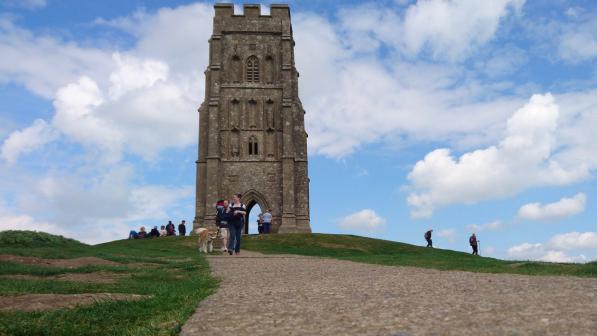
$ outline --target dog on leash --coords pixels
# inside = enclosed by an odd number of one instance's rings
[[[211,253],[213,250],[213,242],[216,238],[216,234],[210,234],[209,230],[206,228],[198,228],[195,232],[199,237],[198,243],[199,247],[199,252],[207,253]]]

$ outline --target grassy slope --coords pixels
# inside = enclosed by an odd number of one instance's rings
[[[123,240],[92,246],[85,245],[78,242],[49,235],[26,232],[0,232],[0,254],[12,254],[53,258],[69,258],[85,256],[93,256],[128,264],[132,267],[120,266],[87,266],[75,269],[64,269],[35,265],[26,265],[4,262],[0,263],[0,275],[9,274],[53,275],[69,272],[84,272],[105,271],[131,273],[130,277],[122,279],[114,284],[91,284],[46,280],[22,280],[0,279],[0,295],[12,295],[28,293],[87,293],[100,292],[146,294],[154,297],[139,301],[123,302],[105,302],[73,309],[67,309],[50,312],[0,312],[0,334],[25,335],[174,335],[195,309],[199,301],[213,292],[217,286],[217,281],[210,277],[207,261],[196,252],[195,238],[170,237],[166,238],[137,240]],[[157,267],[133,267],[135,263],[151,263]]]
[[[242,247],[251,250],[265,253],[288,254],[329,257],[360,262],[388,265],[413,266],[439,269],[444,270],[460,270],[477,272],[500,273],[511,273],[531,275],[559,275],[593,277],[597,277],[597,263],[581,264],[569,264],[534,262],[507,261],[490,258],[478,257],[465,253],[448,250],[426,248],[407,244],[362,237],[346,235],[314,234],[280,234],[276,235],[253,235],[245,238],[242,242]]]

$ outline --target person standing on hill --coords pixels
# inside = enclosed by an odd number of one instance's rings
[[[241,235],[243,230],[244,218],[246,214],[246,208],[244,204],[240,200],[242,196],[241,194],[233,195],[233,201],[231,205],[230,205],[232,213],[231,217],[229,221],[229,225],[230,235],[228,247],[228,252],[231,256],[234,252],[237,256],[240,252],[240,247]]]
[[[425,247],[429,247],[433,248],[432,241],[432,228],[425,233],[424,237],[427,242],[427,246]]]
[[[262,217],[263,221],[263,231],[265,234],[269,234],[271,231],[271,226],[272,218],[271,209],[268,209],[263,215]]]
[[[258,216],[257,222],[258,228],[258,232],[259,234],[263,234],[264,233],[263,218],[263,213],[260,213]]]
[[[184,220],[182,220],[180,224],[178,226],[179,235],[181,236],[185,236],[186,234],[186,221]]]
[[[473,250],[472,254],[474,255],[478,255],[478,241],[476,236],[474,232],[470,237],[469,239],[469,243],[471,246]]]
[[[174,235],[176,234],[175,227],[171,220],[170,220],[166,226],[167,235],[169,236]]]

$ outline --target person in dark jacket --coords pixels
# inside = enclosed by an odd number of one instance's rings
[[[222,240],[222,252],[228,252],[229,232],[229,222],[232,216],[232,212],[228,201],[222,201],[222,206],[217,209],[216,223],[220,231],[220,235]]]
[[[233,196],[233,201],[231,205],[230,204],[232,214],[229,222],[230,238],[228,246],[228,252],[231,256],[234,252],[237,256],[240,252],[240,244],[246,212],[246,207],[241,201],[242,194],[238,194]]]
[[[474,233],[470,236],[469,241],[469,243],[471,246],[473,250],[472,254],[474,255],[478,255],[478,241],[476,236]]]
[[[154,226],[152,230],[151,229],[149,236],[152,238],[161,236],[160,235],[160,234],[157,228],[157,226]]]
[[[427,242],[427,246],[425,247],[433,247],[432,241],[431,236],[432,238],[432,228],[425,233],[424,237]]]
[[[179,235],[181,236],[185,236],[186,234],[186,221],[184,220],[182,220],[180,224],[178,226]]]
[[[167,235],[169,236],[176,235],[176,232],[174,224],[173,225],[172,221],[169,221],[167,225],[166,226]]]

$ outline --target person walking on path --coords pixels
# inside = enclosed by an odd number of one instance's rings
[[[178,226],[179,235],[181,236],[185,236],[186,234],[186,221],[184,220],[182,220],[180,224]]]
[[[473,250],[472,254],[474,255],[478,255],[478,241],[476,236],[474,232],[470,237],[469,239],[469,243],[471,246]]]
[[[163,237],[167,236],[167,234],[166,227],[163,225],[162,225],[159,232],[160,232],[160,235],[158,236]]]
[[[175,227],[171,220],[170,220],[166,226],[167,235],[169,236],[174,235],[176,234]]]
[[[271,226],[272,218],[271,209],[269,209],[262,215],[263,223],[263,230],[265,234],[269,234],[271,231]]]
[[[223,200],[222,203],[222,207],[217,210],[216,220],[216,224],[219,228],[220,234],[222,241],[222,252],[228,252],[229,230],[229,221],[231,220],[232,212],[228,200]]]
[[[244,218],[246,214],[246,208],[244,204],[242,204],[240,200],[242,196],[241,194],[233,195],[233,201],[231,205],[230,204],[232,214],[229,223],[230,237],[228,247],[228,252],[231,256],[233,252],[237,255],[240,253],[240,247],[241,235],[243,230]]]
[[[425,233],[424,237],[427,242],[427,246],[425,247],[429,247],[433,248],[432,239],[431,240],[432,234],[432,228]]]

